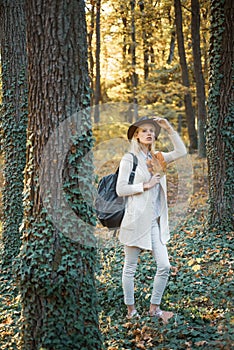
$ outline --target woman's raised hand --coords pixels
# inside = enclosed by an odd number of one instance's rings
[[[169,132],[173,131],[173,127],[171,125],[168,121],[167,119],[159,117],[156,117],[152,119],[155,120],[160,127],[168,131]]]

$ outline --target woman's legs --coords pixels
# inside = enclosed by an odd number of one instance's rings
[[[141,249],[137,247],[134,247],[124,246],[125,258],[122,277],[122,281],[124,296],[124,301],[127,306],[128,310],[128,314],[130,317],[132,313],[135,309],[134,290],[134,278],[137,266],[138,260],[139,255],[141,251]]]
[[[157,265],[157,271],[154,279],[152,295],[151,297],[150,312],[151,315],[157,315],[162,318],[165,322],[174,315],[170,312],[161,311],[159,306],[161,302],[162,297],[167,284],[168,279],[170,270],[170,266],[167,249],[166,245],[162,244],[160,237],[160,227],[156,221],[152,226],[152,253]]]

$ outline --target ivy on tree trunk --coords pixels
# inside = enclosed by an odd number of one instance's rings
[[[234,75],[233,70],[234,52],[233,54],[234,22],[234,4],[232,0],[211,0],[211,16],[210,47],[209,51],[210,60],[209,83],[208,112],[207,143],[208,170],[209,182],[209,227],[227,231],[233,230],[233,191],[234,187],[233,176],[233,128],[234,116],[233,81]]]
[[[26,136],[27,116],[27,66],[26,43],[26,28],[24,8],[24,1],[18,1],[2,0],[0,3],[0,21],[2,76],[3,92],[0,118],[2,133],[2,138],[1,142],[4,158],[4,172],[3,207],[4,218],[3,219],[3,233],[2,233],[4,248],[2,261],[4,266],[10,266],[17,255],[20,247],[20,235],[19,228],[22,222],[23,216],[23,200],[22,196],[23,188],[23,171],[25,167]]]

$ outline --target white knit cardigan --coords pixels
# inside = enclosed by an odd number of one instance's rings
[[[144,156],[141,152],[137,155],[138,163],[133,184],[128,184],[129,175],[132,169],[133,162],[133,158],[130,153],[126,153],[121,160],[120,164],[116,190],[119,196],[126,196],[127,199],[125,213],[121,224],[119,238],[120,242],[128,246],[135,246],[141,248],[141,249],[152,250],[151,231],[152,219],[153,215],[152,198],[153,193],[152,189],[144,191],[143,186],[144,183],[149,181],[151,176],[148,170]],[[161,207],[160,224],[160,230],[161,240],[164,245],[170,238],[168,219],[167,190],[166,187],[166,177],[165,175],[160,178],[160,203]],[[162,153],[167,164],[170,163],[183,156],[187,153],[186,149],[179,135],[175,131],[169,135],[174,147],[174,150],[169,152],[162,152]]]

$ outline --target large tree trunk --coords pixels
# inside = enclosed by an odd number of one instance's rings
[[[87,59],[87,36],[85,18],[85,6],[83,0],[50,0],[26,0],[27,26],[27,40],[29,68],[29,116],[27,150],[27,159],[25,179],[25,215],[22,247],[18,264],[18,275],[20,286],[22,309],[21,349],[32,350],[44,348],[60,350],[69,349],[101,349],[102,345],[98,328],[97,301],[94,280],[94,274],[96,257],[95,242],[93,235],[94,211],[92,207],[92,176],[91,150],[92,138],[90,117],[85,108],[90,105],[90,95]]]
[[[23,216],[23,203],[22,199],[23,185],[23,172],[25,165],[26,137],[27,113],[27,85],[26,70],[27,66],[26,47],[26,30],[24,8],[24,1],[0,0],[0,22],[2,75],[3,93],[3,97],[1,109],[2,146],[5,164],[4,171],[4,176],[5,180],[3,192],[3,209],[4,215],[2,236],[4,245],[4,250],[2,259],[5,266],[9,265],[14,259],[19,252],[20,240],[20,235],[19,228],[21,224]]]
[[[198,116],[197,121],[198,119],[198,155],[201,157],[206,157],[205,135],[206,119],[206,105],[205,86],[203,74],[202,69],[201,57],[200,40],[200,9],[199,0],[191,0],[192,16],[192,21],[191,25],[192,31],[192,44],[193,52],[194,72],[196,84],[197,102]]]
[[[216,227],[217,229],[226,231],[233,230],[233,191],[234,186],[233,167],[233,131],[234,111],[233,102],[234,98],[233,93],[233,66],[234,56],[233,49],[234,29],[233,25],[234,21],[234,4],[232,0],[211,0],[211,25],[210,48],[209,52],[210,58],[209,94],[208,101],[208,117],[207,140],[208,173],[209,177],[209,222],[210,228]]]
[[[181,4],[180,0],[174,0],[175,14],[176,30],[177,36],[178,48],[182,73],[182,80],[183,84],[186,88],[185,95],[184,93],[184,98],[186,117],[188,129],[190,144],[189,148],[191,152],[197,148],[197,133],[195,127],[195,117],[193,108],[191,95],[188,70],[184,45],[184,40],[182,24],[182,15]]]

